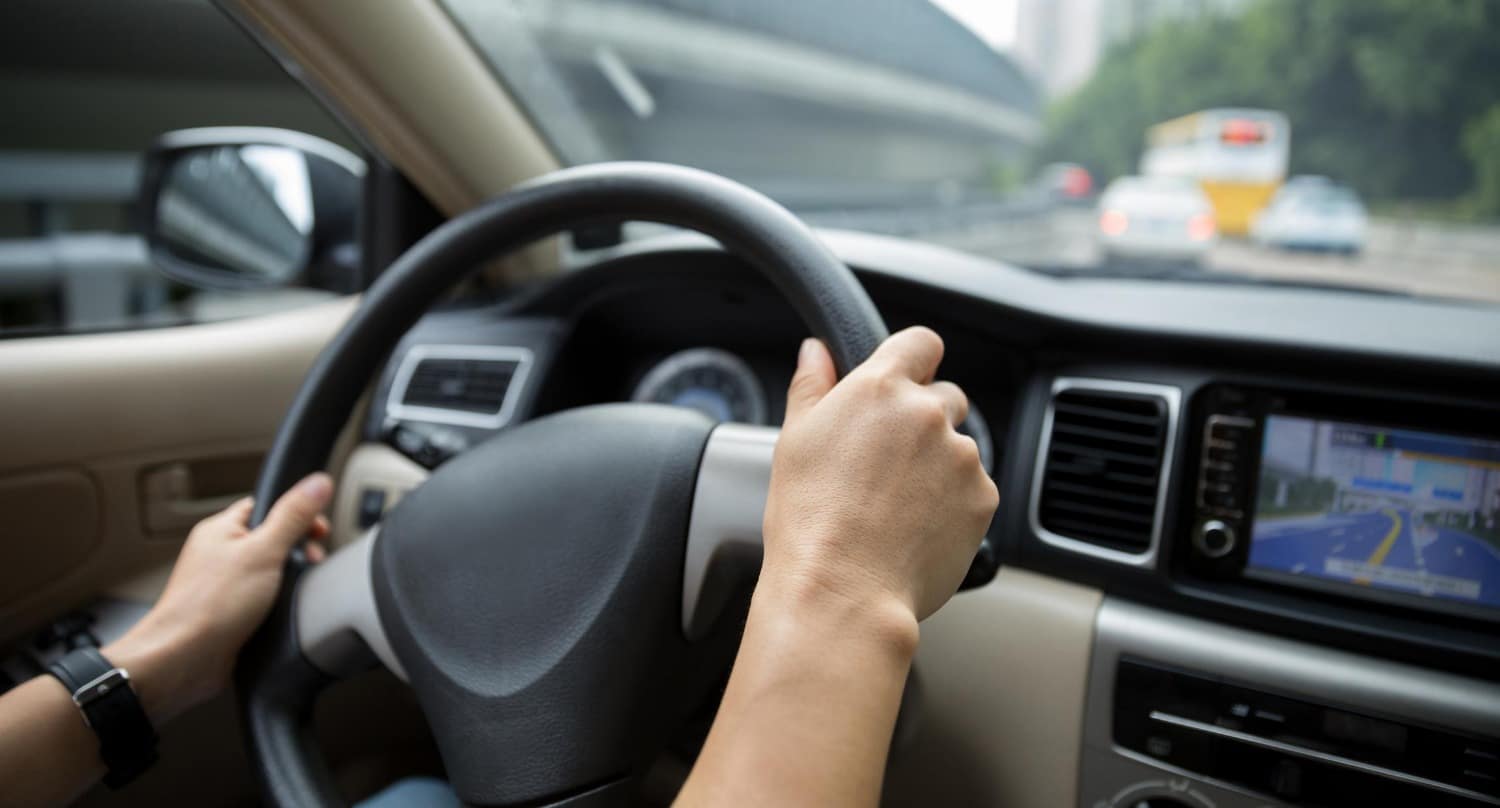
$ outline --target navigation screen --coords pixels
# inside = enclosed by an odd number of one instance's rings
[[[1273,414],[1266,422],[1248,568],[1500,609],[1500,443],[1414,431],[1388,429]]]

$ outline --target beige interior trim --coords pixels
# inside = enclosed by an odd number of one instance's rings
[[[558,168],[558,161],[510,95],[501,86],[448,15],[433,0],[320,0],[314,3],[291,0],[233,0],[259,32],[273,39],[305,72],[307,77],[368,137],[372,145],[403,172],[446,213],[455,214],[522,181]]]
[[[92,335],[79,334],[0,342],[0,379],[7,379],[8,394],[0,397],[0,422],[8,425],[5,451],[0,453],[0,472],[94,461],[180,444],[270,438],[315,356],[354,310],[357,298],[343,298],[274,314],[199,325]]]
[[[1085,700],[1096,615],[1103,598],[1099,591],[1015,568],[1003,568],[990,585],[960,594],[921,627],[921,642],[914,670],[913,726],[894,750],[885,785],[885,806],[971,805],[1048,808],[1076,805]]]
[[[361,443],[350,452],[339,480],[339,487],[330,517],[332,522],[331,542],[334,548],[342,547],[360,536],[364,531],[358,524],[360,502],[366,491],[380,491],[384,496],[383,513],[395,505],[401,497],[424,482],[430,474],[427,469],[386,445],[375,443]]]

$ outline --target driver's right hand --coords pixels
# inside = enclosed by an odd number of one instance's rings
[[[765,551],[760,584],[782,591],[818,590],[876,608],[889,603],[919,621],[934,613],[957,591],[998,504],[998,489],[982,467],[977,444],[954,428],[965,419],[969,405],[963,392],[950,382],[933,381],[944,352],[943,340],[930,329],[914,326],[889,337],[870,358],[839,381],[829,351],[817,340],[804,341],[788,395],[787,414],[776,450],[764,523]]]

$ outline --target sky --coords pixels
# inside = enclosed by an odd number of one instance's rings
[[[997,50],[1008,50],[1014,43],[1016,35],[1016,0],[930,0],[933,4],[944,10]]]

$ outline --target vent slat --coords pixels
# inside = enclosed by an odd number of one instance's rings
[[[1063,510],[1077,514],[1084,514],[1097,517],[1108,522],[1122,523],[1124,525],[1144,525],[1149,527],[1153,520],[1153,516],[1149,511],[1144,513],[1132,510],[1127,507],[1107,507],[1082,501],[1078,498],[1044,494],[1044,505],[1054,511]]]
[[[1052,452],[1062,452],[1087,457],[1096,457],[1111,461],[1128,464],[1147,466],[1155,466],[1157,462],[1155,454],[1137,454],[1124,451],[1117,451],[1084,445],[1079,443],[1059,441],[1054,437],[1052,448]]]
[[[1045,491],[1061,491],[1066,493],[1105,499],[1112,501],[1155,507],[1155,496],[1134,494],[1108,490],[1095,486],[1075,484],[1054,478],[1046,481]]]
[[[1074,403],[1058,402],[1055,406],[1057,412],[1072,415],[1086,416],[1148,426],[1159,426],[1161,422],[1161,413],[1154,413],[1150,415],[1137,415]]]
[[[1091,467],[1073,466],[1060,462],[1056,462],[1049,465],[1049,469],[1054,476],[1067,475],[1076,475],[1091,481],[1099,479],[1118,484],[1143,487],[1154,493],[1156,478],[1152,475],[1132,474],[1115,471],[1108,471],[1102,474],[1095,474]]]
[[[494,359],[462,359],[433,357],[421,359],[409,377],[401,398],[404,405],[443,409],[487,415],[498,414],[501,410],[519,364],[516,360]]]
[[[1124,545],[1134,545],[1138,539],[1139,534],[1137,530],[1120,530],[1101,525],[1094,521],[1069,519],[1061,517],[1056,517],[1049,528],[1062,535],[1107,546]]]
[[[1125,434],[1117,431],[1113,432],[1105,429],[1092,428],[1068,423],[1058,423],[1054,425],[1054,432],[1077,437],[1100,439],[1116,443],[1127,444],[1131,446],[1144,446],[1149,447],[1156,446],[1159,441],[1158,435],[1153,434],[1148,436]]]
[[[1058,535],[1117,550],[1140,553],[1149,548],[1154,529],[1163,453],[1169,424],[1165,399],[1160,396],[1073,387],[1054,396],[1052,424],[1038,504],[1038,515],[1041,526]]]

